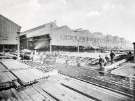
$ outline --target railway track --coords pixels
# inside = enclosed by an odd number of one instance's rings
[[[33,88],[34,89],[43,96],[46,97],[47,94],[47,98],[50,98],[51,100],[52,101],[61,101],[61,99],[65,98],[61,96],[62,97],[55,95],[55,94],[54,92],[50,90],[50,89],[54,88],[56,89],[57,92],[61,92],[61,94],[64,93],[66,94],[67,92],[67,94],[70,99],[71,94],[69,93],[72,92],[77,98],[78,99],[80,98],[76,96],[78,95],[82,96],[86,99],[88,99],[88,101],[90,100],[91,101],[101,101],[101,100],[95,97],[91,96],[91,94],[86,94],[88,93],[78,90],[75,86],[75,88],[70,86],[63,83],[59,83],[61,84],[59,85],[58,86],[59,87],[57,88],[54,87],[57,87],[56,85],[53,85],[52,83],[52,87],[49,87],[50,85],[41,87],[37,86],[33,86],[38,84],[34,84],[30,86],[30,87],[32,86]],[[109,87],[98,84],[99,83],[91,82],[90,79],[96,80],[94,79],[89,76],[85,76],[84,78],[76,77],[75,77],[68,75],[65,74],[60,72],[60,74],[65,76],[68,77],[78,80],[85,82],[89,84],[91,84],[98,87],[110,90],[111,91],[115,92],[122,95],[129,97],[129,98],[133,98],[133,96],[131,92],[127,93],[117,90],[113,89]],[[66,92],[63,92],[63,89],[67,90],[66,91]],[[48,87],[50,88],[45,88]],[[63,96],[65,96],[64,94]]]
[[[111,90],[104,87],[99,86],[91,83],[89,81],[89,83],[85,81],[81,82],[83,81],[81,80],[67,76],[60,74],[60,77],[59,75],[55,77],[54,75],[54,77],[50,77],[49,81],[53,82],[51,81],[55,80],[53,81],[58,81],[57,84],[59,85],[57,89],[57,85],[56,87],[55,84],[52,83],[52,85],[48,84],[50,85],[43,84],[45,86],[39,86],[38,89],[40,89],[40,91],[43,91],[48,94],[48,96],[52,97],[53,98],[57,101],[63,101],[61,97],[60,96],[56,94],[56,96],[54,93],[56,89],[56,92],[60,92],[59,94],[63,96],[69,96],[70,96],[69,92],[71,91],[72,92],[75,94],[77,94],[86,98],[90,100],[95,101],[104,101],[103,98],[104,100],[105,98],[105,101],[108,101],[105,97],[110,97],[111,101],[116,101],[120,100],[119,98],[123,96],[126,98],[131,98],[132,100],[133,96],[131,95],[126,95],[122,93],[114,91]],[[51,88],[55,90],[53,91],[49,90],[47,90]],[[121,100],[124,101],[131,101],[129,100],[123,99],[125,100]],[[97,95],[100,94],[95,92],[100,92],[101,95]],[[94,92],[94,89],[96,90],[97,88],[98,90]],[[103,92],[100,90],[104,89]],[[59,90],[59,86],[61,89],[61,90]],[[45,87],[49,87],[49,88],[47,88]],[[67,95],[66,95],[66,91],[67,93]],[[92,93],[93,91],[94,95]],[[112,100],[113,99],[114,97],[114,100]],[[37,88],[37,86],[35,87]],[[48,86],[52,86],[50,87]],[[94,88],[93,90],[93,86]],[[40,85],[40,82],[39,83]],[[62,89],[62,92],[61,91]],[[109,93],[110,92],[112,93]]]
[[[134,97],[133,92],[134,91],[126,93],[115,89],[113,89],[109,87],[101,85],[97,83],[91,82],[90,80],[86,80],[78,77],[75,77],[63,74],[64,73],[59,73],[62,75],[75,79],[88,83],[102,88],[115,92],[119,94],[121,94],[128,97],[133,98]],[[88,76],[87,79],[91,79],[92,78]]]
[[[132,94],[134,90],[135,89],[131,89],[123,85],[121,85],[117,82],[113,81],[109,82],[102,80],[92,77],[88,76],[81,77],[77,77],[69,75],[63,74],[65,73],[59,72],[63,75],[68,76],[72,78],[78,79],[78,80],[92,84],[106,89],[119,93],[129,97],[133,97],[133,94]],[[80,67],[79,68],[87,70],[90,70],[85,68]],[[106,85],[103,84],[111,85],[111,87],[107,87]],[[113,89],[116,88],[118,89]]]

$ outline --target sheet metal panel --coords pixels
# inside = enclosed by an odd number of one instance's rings
[[[8,19],[1,15],[0,16],[0,44],[13,44],[11,45],[16,44],[18,44],[17,36],[17,32],[20,32],[21,27]]]
[[[67,46],[79,46],[77,45],[82,46],[92,46],[93,45],[92,42],[92,37],[88,34],[84,33],[86,34],[84,34],[80,32],[75,32],[67,28],[65,28],[61,29],[54,30],[51,32],[51,36],[50,34],[52,41],[51,39],[52,45]]]

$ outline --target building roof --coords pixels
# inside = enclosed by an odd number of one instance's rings
[[[8,21],[12,23],[21,28],[22,27],[11,20],[4,16],[0,14],[0,17],[3,18]]]
[[[55,22],[49,22],[51,23],[44,24],[39,26],[25,31],[20,34],[20,36],[25,35],[28,37],[32,37],[39,36],[46,34],[48,34],[52,29],[57,28],[57,26]]]
[[[71,30],[67,25],[63,25],[63,26],[55,28],[54,30],[58,30],[65,29]]]

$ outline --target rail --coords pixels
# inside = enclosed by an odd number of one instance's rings
[[[118,89],[116,88],[120,88],[116,85],[110,83],[95,79],[96,78],[89,77],[85,78],[87,77],[84,78],[76,77],[64,74],[60,72],[59,73],[65,76],[68,76],[75,79],[88,83],[102,88],[107,89],[112,91],[123,95],[126,96],[133,98],[134,97],[133,92],[135,92],[135,89],[131,90],[132,89],[125,89],[123,88],[121,89],[122,88]],[[123,91],[121,90],[124,89]]]

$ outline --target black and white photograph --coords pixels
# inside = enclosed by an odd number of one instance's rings
[[[0,101],[135,101],[135,0],[0,0]]]

